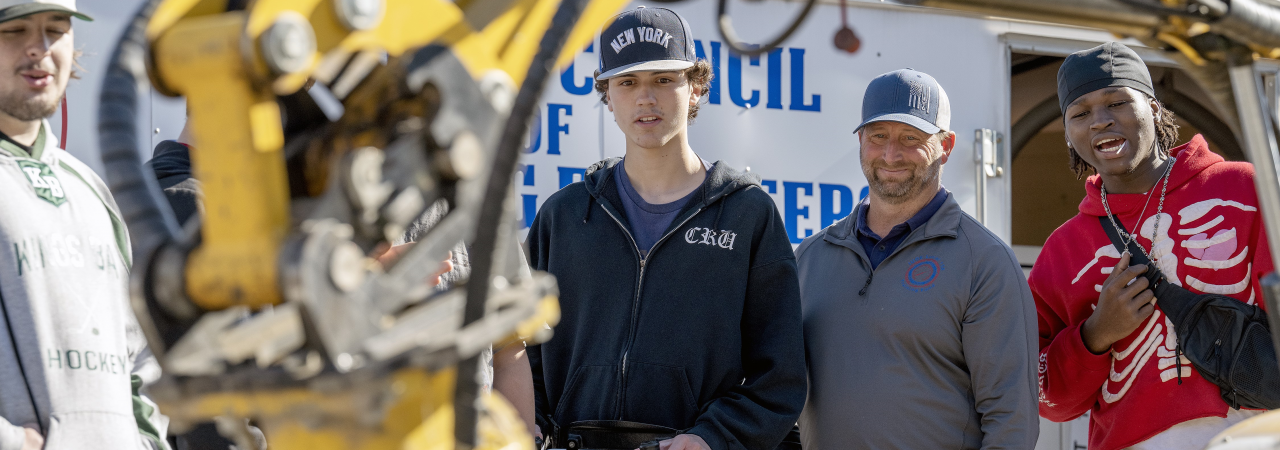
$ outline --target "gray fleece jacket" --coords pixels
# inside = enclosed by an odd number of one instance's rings
[[[805,240],[797,249],[806,354],[809,367],[809,396],[799,422],[804,449],[1034,449],[1038,435],[1036,357],[1038,346],[1035,307],[1025,278],[1010,248],[962,210],[950,195],[943,206],[922,226],[915,228],[889,256],[874,269],[855,233],[856,212]]]
[[[138,449],[167,448],[163,443],[167,422],[139,392],[142,385],[159,377],[159,369],[129,307],[127,284],[130,261],[128,237],[115,204],[104,183],[91,170],[59,147],[46,122],[41,135],[28,151],[6,140],[0,142],[0,259],[0,450],[19,450],[23,443],[23,425],[32,424],[44,433],[46,449]]]

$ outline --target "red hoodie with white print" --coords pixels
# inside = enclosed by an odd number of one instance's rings
[[[1175,357],[1177,335],[1169,319],[1159,308],[1129,336],[1115,343],[1107,354],[1094,355],[1084,345],[1080,329],[1096,307],[1102,285],[1121,256],[1105,233],[1098,219],[1106,214],[1101,201],[1099,175],[1087,179],[1087,195],[1080,204],[1079,213],[1050,235],[1028,278],[1037,308],[1040,342],[1039,367],[1040,415],[1054,421],[1069,421],[1091,410],[1088,447],[1092,450],[1114,450],[1136,445],[1178,424],[1199,418],[1226,417],[1229,408],[1221,398],[1219,388],[1201,377],[1184,357]],[[1156,228],[1156,215],[1163,179],[1147,194],[1108,194],[1108,204],[1126,230],[1141,229],[1138,241],[1170,281],[1194,292],[1225,295],[1252,304],[1263,304],[1259,279],[1273,269],[1253,180],[1254,168],[1249,163],[1227,162],[1211,151],[1200,135],[1171,151],[1178,158],[1170,173],[1163,208]],[[1149,197],[1146,213],[1138,217]]]

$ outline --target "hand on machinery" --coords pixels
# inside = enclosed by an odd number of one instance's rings
[[[389,247],[384,250],[380,248],[375,251],[375,257],[380,264],[385,268],[390,266],[396,262],[401,256],[411,248],[414,244],[413,242]],[[428,278],[428,284],[432,287],[438,286],[442,281],[443,275],[452,271],[454,267],[452,261],[452,252],[449,252],[437,271]]]

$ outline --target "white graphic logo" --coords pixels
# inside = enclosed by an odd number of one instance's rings
[[[1179,227],[1190,227],[1174,230],[1174,216],[1167,213],[1160,214],[1159,229],[1155,228],[1156,216],[1147,218],[1140,228],[1140,235],[1150,241],[1151,256],[1170,283],[1191,288],[1201,292],[1223,295],[1238,295],[1249,289],[1247,304],[1256,303],[1254,290],[1250,289],[1252,266],[1246,259],[1250,247],[1236,238],[1237,229],[1227,223],[1224,214],[1209,215],[1218,207],[1223,213],[1232,211],[1257,212],[1256,207],[1221,199],[1208,199],[1185,207],[1176,213]],[[1123,398],[1132,386],[1139,371],[1154,363],[1162,383],[1194,376],[1189,359],[1177,353],[1177,335],[1169,318],[1157,310],[1146,321],[1138,336],[1122,350],[1112,350],[1111,371],[1102,388],[1103,401],[1113,403]],[[1079,282],[1087,274],[1096,273],[1098,277],[1106,277],[1113,271],[1112,263],[1102,258],[1119,259],[1121,255],[1112,244],[1104,244],[1095,251],[1093,258],[1076,275],[1071,284]],[[1240,281],[1229,284],[1210,284],[1189,273],[1195,269],[1228,270],[1238,273],[1244,263]],[[1179,262],[1173,251],[1178,246],[1186,249],[1190,255]],[[1101,292],[1102,284],[1093,284],[1094,291]],[[1212,217],[1199,226],[1193,224],[1207,217]],[[1042,353],[1042,370],[1047,366]],[[1209,273],[1200,270],[1202,276]],[[1183,241],[1178,242],[1174,234]]]
[[[725,249],[732,250],[737,234],[729,230],[722,230],[718,232],[709,228],[693,227],[685,232],[685,241],[690,244],[701,244],[720,247]]]

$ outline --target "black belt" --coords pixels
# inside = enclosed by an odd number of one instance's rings
[[[633,450],[638,448],[642,450],[657,449],[658,441],[670,439],[676,436],[681,431],[661,426],[625,421],[579,421],[571,424],[557,436],[557,447],[573,450],[595,449],[600,450]]]

